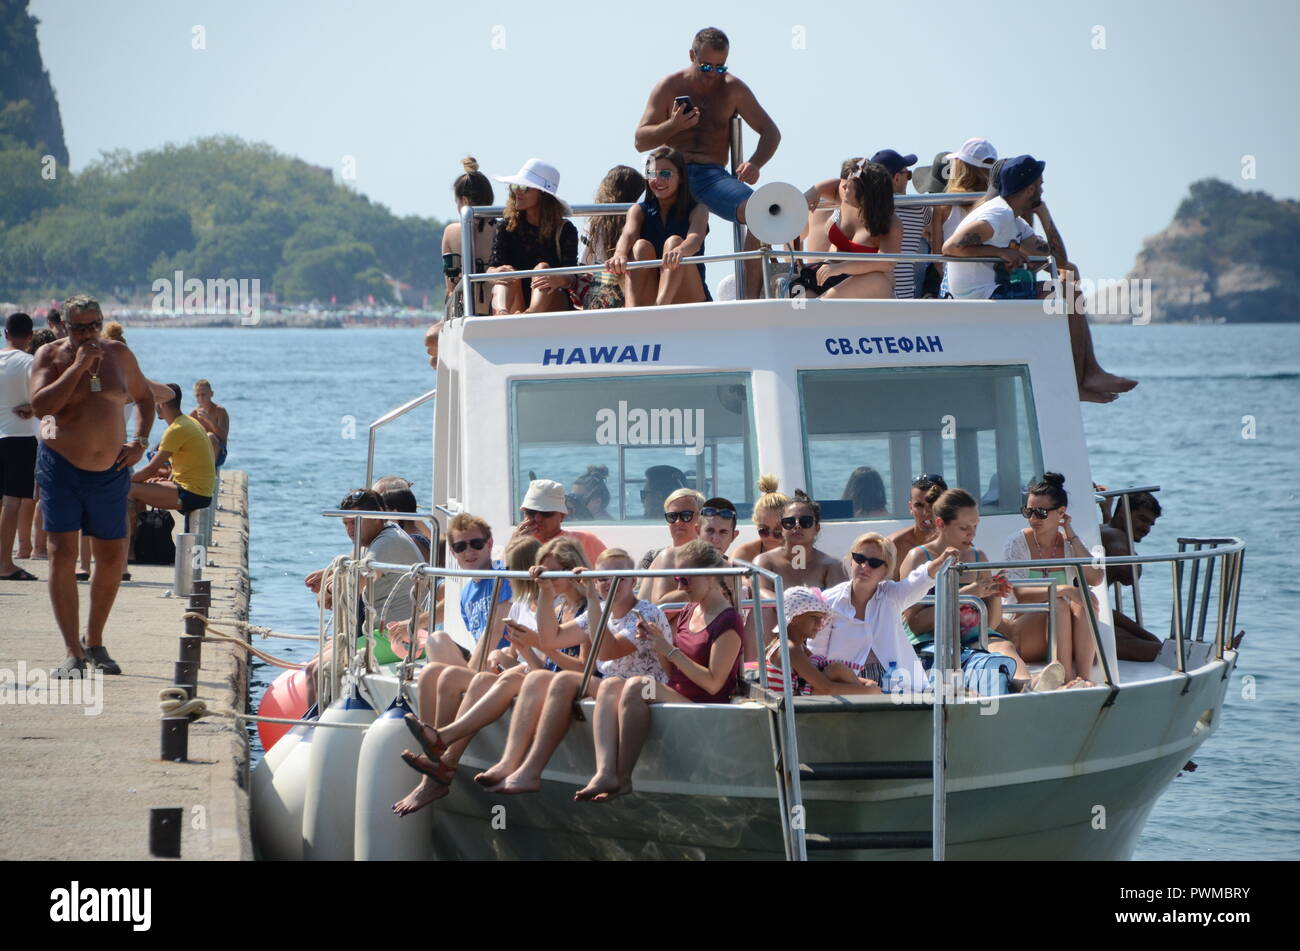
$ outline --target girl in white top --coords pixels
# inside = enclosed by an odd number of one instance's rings
[[[507,744],[499,761],[475,779],[494,792],[509,794],[539,791],[544,768],[568,730],[581,681],[581,671],[565,669],[558,672],[536,671],[527,675],[512,719]],[[664,683],[668,678],[650,642],[636,637],[636,623],[642,619],[668,629],[668,621],[659,607],[636,597],[631,579],[624,579],[609,611],[610,617],[597,662],[600,675],[621,678],[646,675]],[[591,647],[590,623],[599,623],[599,614],[588,611],[569,623],[559,624],[553,614],[544,608],[539,611],[537,632],[528,632],[512,624],[512,638],[534,636],[539,647],[553,657],[559,648],[581,646],[585,658]],[[606,549],[597,560],[596,568],[606,570],[632,570],[636,565],[623,549]],[[613,585],[609,578],[594,581],[603,606]],[[588,683],[584,696],[595,697],[601,680],[594,676]]]
[[[825,597],[832,612],[832,623],[809,644],[812,660],[822,668],[839,661],[857,674],[870,663],[886,669],[892,660],[903,675],[905,690],[918,690],[925,682],[925,673],[920,661],[903,632],[902,611],[924,596],[932,585],[934,577],[948,558],[959,556],[957,549],[949,547],[933,560],[919,566],[900,581],[888,580],[893,572],[896,555],[893,543],[877,532],[862,534],[854,543],[850,553],[853,563],[852,579],[826,590]]]

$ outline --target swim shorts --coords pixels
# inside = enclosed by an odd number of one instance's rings
[[[126,538],[126,506],[131,474],[129,467],[99,471],[83,470],[73,465],[56,451],[41,443],[37,457],[36,480],[40,490],[44,527],[47,532],[82,531],[85,535],[106,540]]]
[[[35,436],[10,436],[0,438],[0,495],[24,499],[34,498],[36,458],[37,454],[37,440]]]
[[[209,507],[211,503],[211,497],[199,495],[190,492],[177,484],[177,489],[180,505],[180,512],[184,514],[193,511]]]
[[[693,197],[707,206],[711,212],[733,223],[737,222],[738,207],[753,194],[753,189],[736,178],[720,164],[687,164],[688,183]]]

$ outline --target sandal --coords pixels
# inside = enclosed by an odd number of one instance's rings
[[[447,750],[447,744],[443,742],[437,729],[427,725],[413,713],[407,713],[404,717],[404,722],[419,744],[424,753],[431,761],[438,762],[441,756]],[[435,743],[431,744],[426,737],[429,731],[437,738]]]
[[[438,764],[431,769],[425,765],[420,755],[404,749],[401,755],[402,760],[414,770],[430,778],[435,782],[444,786],[450,786],[455,776],[458,766],[450,764],[444,764],[439,761],[432,761]]]
[[[75,580],[79,582],[84,581],[90,581],[90,573],[88,572],[80,571],[75,574]]]
[[[0,577],[0,581],[37,581],[37,577],[24,569],[18,568],[15,572],[9,575]]]

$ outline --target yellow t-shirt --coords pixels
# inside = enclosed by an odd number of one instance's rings
[[[162,438],[159,449],[171,453],[172,480],[192,494],[212,497],[215,479],[215,465],[210,441],[204,428],[189,415],[180,415],[169,425]]]

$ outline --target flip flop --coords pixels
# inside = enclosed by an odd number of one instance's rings
[[[428,727],[414,713],[407,713],[404,717],[405,724],[430,760],[438,763],[440,756],[447,750],[447,745],[442,742],[440,734],[435,728]],[[430,731],[438,738],[436,743],[430,744],[426,735],[426,731]]]
[[[420,756],[404,749],[401,756],[404,762],[414,770],[430,778],[435,782],[444,786],[450,786],[457,769],[434,760],[437,764],[432,770],[420,762]]]
[[[89,572],[77,572],[75,576],[75,581],[90,581],[90,576]]]
[[[35,581],[40,579],[24,569],[20,568],[13,573],[7,576],[0,577],[0,581]]]

